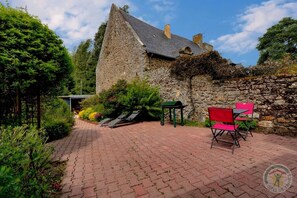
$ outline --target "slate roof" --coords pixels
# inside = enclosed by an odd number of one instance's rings
[[[145,48],[148,54],[149,53],[160,55],[166,57],[176,59],[179,55],[179,50],[185,47],[190,47],[194,55],[202,54],[205,51],[198,46],[198,45],[191,41],[185,38],[181,37],[177,35],[171,34],[171,39],[169,39],[164,35],[163,31],[148,24],[128,14],[121,10],[120,11],[125,20],[129,23],[136,33],[144,45]]]

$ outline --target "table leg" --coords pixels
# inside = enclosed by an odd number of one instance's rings
[[[183,108],[181,108],[181,125],[183,126],[184,125],[183,116]]]
[[[172,121],[172,117],[171,108],[169,108],[169,113],[170,121]]]
[[[162,108],[161,122],[162,127],[164,124],[164,108]]]
[[[174,127],[176,127],[176,117],[175,108],[173,108],[173,117]]]

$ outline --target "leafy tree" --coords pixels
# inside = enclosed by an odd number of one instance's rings
[[[89,59],[91,52],[90,48],[91,44],[91,40],[89,39],[85,41],[82,41],[73,55],[72,58],[74,66],[74,71],[75,89],[75,93],[78,94],[89,94],[92,92],[90,87],[85,86],[87,81],[89,80],[89,78],[88,73],[90,76],[90,71],[89,73],[90,68],[88,64],[87,63]]]
[[[47,26],[42,24],[40,20],[24,11],[19,9],[14,9],[10,7],[6,7],[0,3],[0,89],[0,93],[2,100],[0,100],[0,120],[6,118],[5,115],[14,109],[14,110],[20,117],[22,113],[22,103],[25,97],[30,98],[39,97],[45,95],[56,95],[62,92],[65,86],[70,80],[70,75],[72,68],[71,60],[67,50],[63,45],[62,40],[51,30]]]
[[[96,68],[100,53],[102,44],[103,43],[104,35],[107,25],[106,21],[99,26],[99,27],[94,39],[93,49],[87,62],[88,70],[88,75],[87,73],[88,79],[86,82],[86,86],[89,87],[90,93],[95,93],[96,85]]]
[[[283,59],[285,55],[289,55],[294,60],[297,56],[297,20],[288,17],[282,19],[279,23],[269,28],[265,34],[261,37],[259,39],[259,43],[256,48],[260,51],[260,56],[258,60],[258,64],[264,63],[265,61],[270,59],[273,60],[278,60]]]
[[[77,49],[72,56],[74,64],[75,70],[74,69],[75,87],[74,92],[77,94],[94,94],[96,86],[96,68],[100,53],[104,37],[105,31],[107,26],[107,22],[103,22],[99,27],[97,33],[96,33],[93,41],[89,39],[85,41],[81,42]],[[129,5],[125,5],[119,9],[129,14],[128,8],[129,10]]]

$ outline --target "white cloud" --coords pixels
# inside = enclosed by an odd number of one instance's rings
[[[245,12],[241,15],[239,15],[239,19],[236,24],[239,30],[238,32],[221,36],[215,40],[209,42],[215,46],[216,50],[217,49],[221,52],[231,52],[235,53],[244,54],[253,50],[254,50],[258,42],[258,38],[264,34],[268,28],[275,24],[285,17],[290,17],[297,18],[297,2],[291,2],[287,0],[270,0],[263,3],[259,5],[253,5],[247,8]]]
[[[174,2],[173,1],[165,0],[149,0],[148,2],[154,11],[155,10],[157,12],[162,14],[163,15],[163,19],[165,23],[169,23],[171,20],[175,18],[175,14],[174,14],[176,7]]]
[[[112,3],[116,4],[118,6],[122,6],[126,4],[133,6],[130,0],[113,0],[112,2],[108,0],[83,0],[85,1],[77,0],[10,0],[9,3],[11,7],[23,7],[27,9],[30,14],[37,16],[43,23],[48,25],[54,31],[59,34],[63,40],[65,45],[69,48],[73,48],[73,46],[78,44],[81,40],[85,40],[89,38],[93,38],[97,30],[101,23],[107,20],[109,11]]]

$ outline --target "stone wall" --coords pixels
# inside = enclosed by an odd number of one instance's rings
[[[180,81],[175,78],[170,76],[170,67],[154,69],[155,70],[146,71],[145,74],[151,83],[159,86],[162,97],[166,100],[179,100],[188,105],[185,109],[185,115],[190,117],[190,119],[204,121],[206,117],[208,117],[207,107],[211,106],[234,107],[235,102],[240,102],[249,101],[255,103],[255,110],[254,117],[258,119],[259,129],[269,133],[273,133],[291,135],[297,136],[297,76],[270,76],[251,78],[234,79],[226,81],[214,81],[210,76],[197,76],[192,81],[192,92],[189,88],[189,82],[185,81]],[[192,106],[190,94],[192,96],[194,103],[194,107]]]
[[[136,77],[136,76],[143,77],[144,68],[148,61],[148,57],[143,46],[142,45],[135,34],[135,33],[128,23],[126,22],[116,6],[113,5],[111,10],[107,27],[98,63],[96,70],[96,93],[98,93],[104,89],[106,89],[110,87],[118,81],[116,80],[123,79],[129,81]]]

